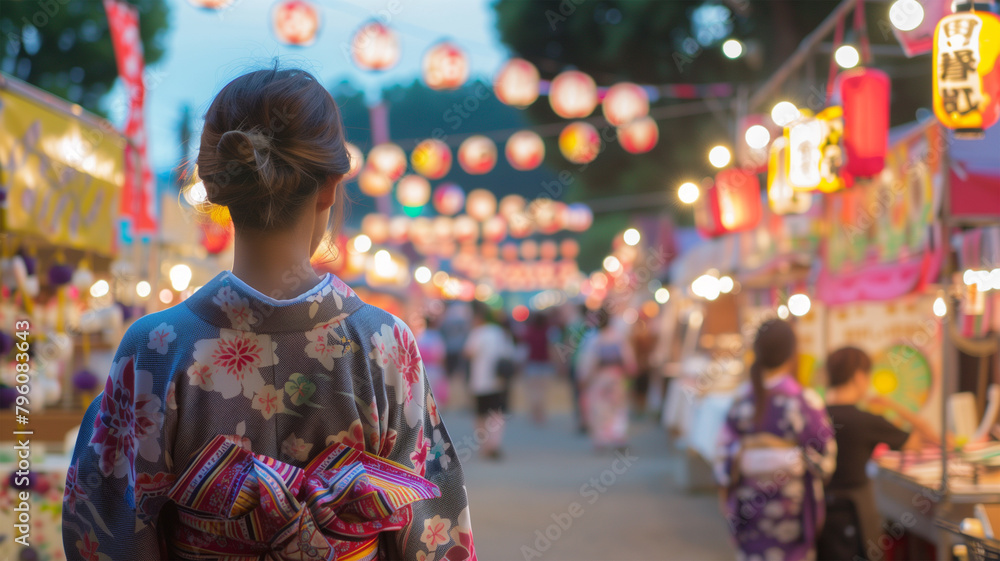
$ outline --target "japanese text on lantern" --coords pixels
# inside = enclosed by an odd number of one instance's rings
[[[957,14],[947,21],[943,22],[939,29],[937,60],[938,90],[945,111],[952,114],[957,113],[963,115],[979,110],[982,99],[981,83],[977,71],[980,59],[979,36],[981,29],[981,21],[973,14]]]

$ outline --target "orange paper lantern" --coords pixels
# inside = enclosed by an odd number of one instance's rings
[[[538,252],[539,248],[537,242],[530,240],[526,240],[521,242],[520,251],[521,257],[527,260],[533,260],[538,257]]]
[[[762,216],[762,208],[759,179],[757,175],[738,168],[729,168],[719,172],[713,184],[706,190],[695,215],[697,227],[701,233],[707,236],[715,236],[725,233],[749,230],[757,226]]]
[[[474,175],[479,175],[487,173],[493,169],[496,163],[497,157],[497,149],[495,143],[487,137],[480,135],[476,135],[468,138],[460,145],[458,153],[458,158],[461,168],[468,173]]]
[[[425,54],[423,60],[423,78],[426,85],[430,88],[436,90],[453,90],[459,88],[467,81],[469,74],[469,66],[466,54],[458,47],[449,41],[444,41],[430,48]]]
[[[540,136],[532,131],[519,131],[509,138],[505,146],[505,155],[508,161],[513,168],[520,171],[528,171],[536,168],[544,161],[545,146]]]
[[[539,94],[539,83],[540,79],[538,70],[532,63],[520,58],[509,59],[501,69],[496,76],[494,82],[494,91],[497,97],[502,103],[518,107],[525,107],[532,104],[537,98]]]
[[[392,185],[392,180],[384,174],[367,166],[360,173],[358,177],[358,183],[360,191],[364,194],[371,197],[378,197],[386,195],[391,191]]]
[[[579,243],[575,239],[567,238],[560,242],[560,253],[563,258],[569,260],[575,259],[579,255],[580,249]]]
[[[551,261],[555,259],[558,255],[558,247],[555,241],[551,240],[544,240],[539,246],[539,255],[542,260]]]
[[[551,83],[549,94],[550,105],[555,113],[561,117],[568,119],[575,119],[589,116],[596,107],[598,100],[596,84],[590,76],[580,71],[566,71],[556,76]]]

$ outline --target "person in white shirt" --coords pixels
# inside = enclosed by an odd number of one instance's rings
[[[499,459],[501,455],[500,448],[502,440],[504,420],[503,416],[507,409],[507,381],[498,373],[498,366],[502,360],[511,360],[513,356],[513,344],[504,329],[493,321],[488,307],[477,302],[473,310],[473,327],[465,342],[464,353],[470,362],[469,390],[475,398],[477,419],[477,435],[485,433],[481,450],[484,457],[491,459]]]

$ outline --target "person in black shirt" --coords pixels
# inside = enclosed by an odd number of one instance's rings
[[[921,448],[925,442],[933,442],[938,438],[933,429],[922,419],[904,407],[882,396],[868,397],[871,377],[872,361],[864,351],[854,347],[845,347],[834,352],[827,358],[828,389],[826,397],[827,409],[833,425],[838,448],[837,467],[827,487],[827,515],[826,524],[817,544],[818,561],[866,560],[869,549],[878,547],[878,540],[881,535],[881,520],[876,508],[873,490],[866,470],[867,464],[876,446],[883,443],[895,450]],[[913,431],[908,433],[898,428],[883,417],[858,409],[857,404],[863,401],[873,408],[892,410],[912,426]]]

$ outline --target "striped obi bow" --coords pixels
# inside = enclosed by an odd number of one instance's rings
[[[441,496],[437,486],[390,461],[338,443],[328,447],[303,469],[245,450],[225,435],[219,435],[194,458],[177,478],[167,494],[178,507],[178,524],[172,540],[173,553],[187,559],[214,559],[288,561],[297,560],[368,560],[377,557],[378,533],[405,528],[412,519],[412,502]]]

